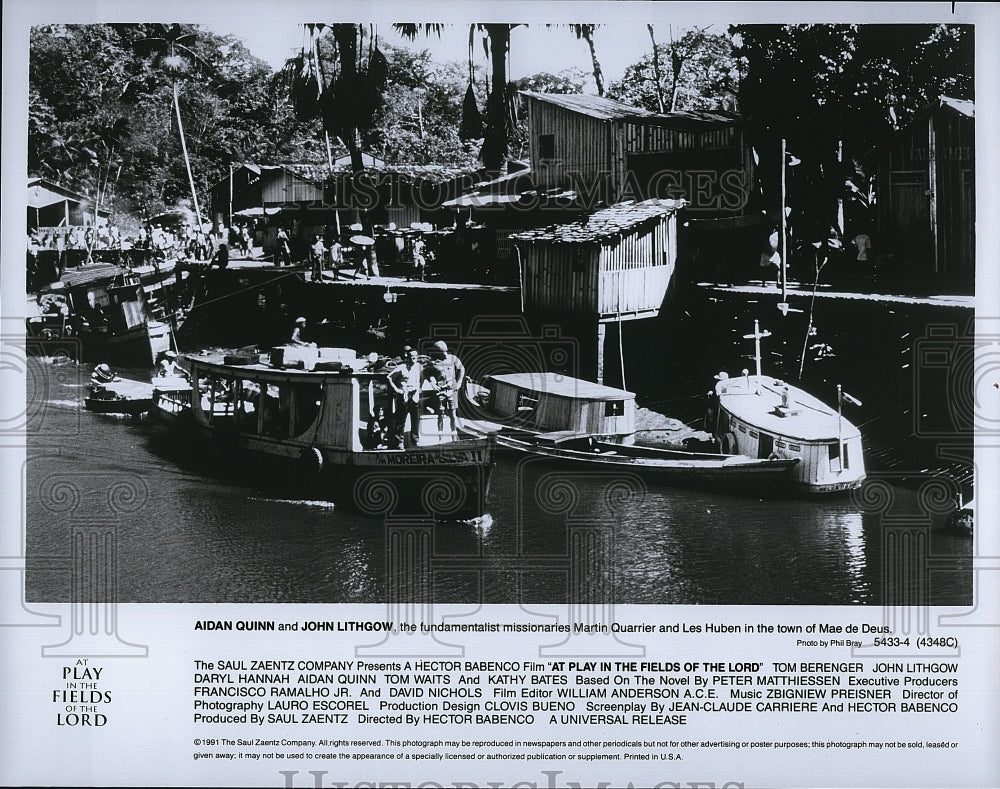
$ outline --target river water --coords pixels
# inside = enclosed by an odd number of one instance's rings
[[[29,422],[35,429],[28,441],[26,475],[27,601],[64,602],[72,598],[70,567],[80,561],[79,530],[97,527],[111,541],[114,595],[122,602],[381,602],[412,586],[414,573],[431,588],[435,602],[702,604],[900,604],[969,605],[972,601],[971,540],[940,529],[950,503],[931,473],[924,484],[898,483],[888,474],[858,495],[829,499],[768,499],[659,487],[628,476],[572,472],[502,457],[494,474],[486,515],[475,522],[412,526],[431,541],[416,571],[391,559],[397,524],[335,508],[330,502],[302,500],[265,488],[217,467],[211,458],[178,445],[151,420],[92,414],[81,407],[90,367],[31,358],[28,371]],[[123,370],[121,374],[139,378],[144,372]]]

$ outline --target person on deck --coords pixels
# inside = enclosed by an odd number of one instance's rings
[[[414,241],[412,250],[413,264],[413,276],[420,281],[424,281],[425,277],[426,263],[426,249],[424,241],[419,237]],[[411,278],[408,275],[407,280]]]
[[[456,414],[458,406],[459,393],[464,383],[466,371],[460,359],[455,355],[449,352],[447,344],[440,340],[434,343],[431,353],[432,363],[436,373],[435,378],[437,384],[440,404],[438,415],[438,430],[443,432],[443,413],[448,413],[452,433],[456,431],[457,423]]]
[[[420,395],[423,378],[423,367],[419,364],[417,351],[408,345],[403,348],[403,363],[399,365],[389,374],[388,381],[394,392],[394,410],[395,414],[394,439],[397,448],[404,448],[404,430],[407,416],[410,420],[409,438],[412,446],[417,446],[419,441]]]
[[[304,347],[315,347],[315,343],[309,342],[303,338],[302,333],[307,324],[307,320],[303,317],[296,318],[295,325],[289,343],[290,345]]]
[[[165,354],[158,367],[156,373],[157,377],[188,377],[188,372],[178,365],[176,360],[177,356],[176,352],[169,350],[165,352]]]

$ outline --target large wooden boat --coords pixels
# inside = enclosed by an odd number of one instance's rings
[[[155,363],[157,356],[171,346],[171,330],[166,323],[154,320],[139,276],[128,269],[105,263],[93,263],[67,269],[60,280],[45,287],[36,294],[34,312],[26,320],[28,347],[31,352],[45,354],[47,341],[59,341],[59,347],[67,347],[67,340],[79,343],[79,361],[98,361],[124,367],[143,367]]]
[[[720,486],[733,490],[744,484],[759,490],[770,482],[781,487],[798,461],[793,459],[752,458],[740,455],[703,452],[638,443],[635,427],[635,395],[631,392],[553,373],[517,373],[490,376],[480,384],[468,380],[464,387],[461,428],[464,434],[479,437],[495,434],[501,448],[546,459],[555,463],[603,467],[634,471],[655,480],[689,486]]]
[[[731,378],[723,372],[716,376],[715,398],[706,415],[706,428],[716,436],[724,452],[737,452],[756,458],[793,459],[800,461],[794,471],[795,486],[799,491],[811,494],[824,494],[851,490],[860,487],[866,477],[860,430],[842,416],[842,403],[833,408],[806,392],[783,381],[761,373],[760,340],[770,334],[762,331],[755,320],[755,333],[745,337],[755,339],[756,355],[756,375],[744,370],[740,376]],[[860,402],[838,389],[838,401]]]
[[[423,514],[444,518],[467,518],[484,514],[490,478],[494,464],[495,440],[490,437],[464,439],[422,406],[418,442],[399,449],[387,448],[375,426],[380,414],[392,416],[392,399],[387,380],[389,369],[375,361],[358,357],[354,350],[284,346],[262,355],[209,352],[182,355],[193,385],[166,381],[153,392],[157,416],[175,427],[188,423],[222,458],[244,457],[276,461],[313,492],[346,506],[373,513]],[[426,391],[427,407],[439,399],[434,391]]]

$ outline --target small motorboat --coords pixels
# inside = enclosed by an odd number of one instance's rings
[[[84,400],[85,409],[94,413],[140,415],[151,410],[153,406],[153,384],[121,377],[113,374],[113,378],[104,382],[94,377],[88,387],[88,393]]]

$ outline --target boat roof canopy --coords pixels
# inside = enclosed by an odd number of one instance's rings
[[[492,375],[491,379],[528,391],[579,400],[629,400],[635,398],[635,394],[626,390],[614,388],[556,373],[547,372],[543,373],[519,373]]]
[[[722,407],[752,427],[777,435],[806,442],[827,442],[837,440],[839,436],[846,440],[860,435],[859,429],[846,418],[839,415],[837,410],[805,391],[769,376],[742,376],[718,382],[716,389]],[[790,415],[783,416],[778,407],[782,402],[782,390],[787,387],[789,396]]]

